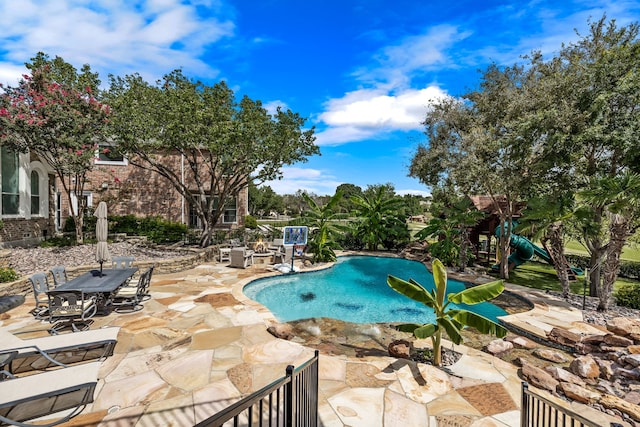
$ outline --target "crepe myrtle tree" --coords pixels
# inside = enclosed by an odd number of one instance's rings
[[[415,337],[420,339],[431,338],[433,346],[433,364],[440,367],[442,363],[442,336],[443,330],[452,342],[460,345],[463,341],[461,330],[467,326],[473,327],[481,333],[488,334],[493,334],[500,338],[506,336],[507,330],[493,321],[473,312],[460,308],[453,308],[451,304],[465,304],[472,305],[487,301],[500,295],[504,289],[502,280],[492,282],[468,288],[460,292],[447,294],[447,272],[441,261],[436,258],[432,264],[435,288],[430,292],[412,278],[408,281],[389,275],[387,279],[388,285],[397,292],[423,304],[433,309],[435,313],[435,322],[421,325],[417,324],[404,324],[397,327],[401,331],[413,333]]]
[[[123,77],[111,77],[109,99],[114,111],[111,127],[114,142],[133,165],[158,173],[170,182],[194,209],[203,227],[200,246],[211,245],[215,225],[224,212],[225,206],[251,182],[257,185],[282,177],[281,166],[307,161],[306,157],[319,153],[319,147],[315,145],[314,129],[303,129],[306,120],[290,110],[284,111],[279,107],[273,115],[268,113],[260,101],[245,96],[238,102],[233,92],[224,82],[208,85],[191,79],[176,69],[155,84],[148,83],[136,74]],[[180,166],[166,161],[166,155],[179,155],[183,160],[188,179],[183,179]]]
[[[98,148],[98,143],[103,140],[110,111],[110,107],[99,100],[99,81],[97,73],[92,73],[89,65],[84,65],[79,73],[75,68],[60,57],[51,58],[41,51],[25,66],[31,73],[24,74],[17,87],[4,86],[0,98],[0,144],[15,152],[33,152],[52,167],[55,172],[69,201],[75,198],[77,203],[70,203],[70,217],[74,220],[77,244],[83,242],[82,228],[85,211],[83,193],[88,173],[93,167]]]

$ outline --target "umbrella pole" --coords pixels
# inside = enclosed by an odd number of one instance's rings
[[[101,261],[100,264],[100,277],[102,277],[103,261]]]

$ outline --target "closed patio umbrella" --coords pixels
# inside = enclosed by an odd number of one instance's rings
[[[107,211],[107,204],[102,200],[98,205],[95,214],[97,218],[96,227],[96,237],[97,241],[96,254],[96,261],[100,263],[100,275],[102,275],[103,263],[109,260],[110,256],[107,241],[108,230]]]

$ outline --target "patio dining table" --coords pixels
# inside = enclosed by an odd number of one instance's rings
[[[110,304],[112,295],[138,271],[138,268],[131,268],[94,270],[87,272],[55,288],[56,291],[62,291],[66,290],[73,291],[82,291],[86,294],[95,294],[97,297],[98,310],[103,312],[108,311],[108,305]]]

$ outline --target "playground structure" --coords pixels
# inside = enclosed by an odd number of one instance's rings
[[[476,209],[485,213],[485,217],[480,222],[470,229],[469,235],[471,242],[475,249],[476,261],[498,268],[499,256],[497,248],[500,228],[499,210],[495,204],[506,204],[506,200],[496,199],[486,196],[470,196],[471,200]],[[524,263],[533,260],[535,257],[555,266],[550,251],[535,244],[525,237],[511,232],[510,241],[511,253],[509,257],[509,271]],[[572,267],[563,259],[557,264],[566,265],[569,280],[576,280],[576,276],[580,276],[584,274],[580,268]],[[514,220],[520,217],[520,213],[525,204],[516,207],[513,216]],[[500,207],[504,209],[505,205]]]
[[[557,265],[548,251],[538,246],[525,237],[517,234],[511,233],[510,237],[509,246],[513,249],[508,258],[508,263],[510,271],[520,265],[537,257],[553,266]],[[568,277],[570,281],[575,281],[577,276],[581,276],[585,273],[579,268],[570,266],[564,259],[557,263],[566,266]],[[495,229],[495,237],[500,238],[500,225]],[[495,264],[492,268],[497,269],[499,265]]]

